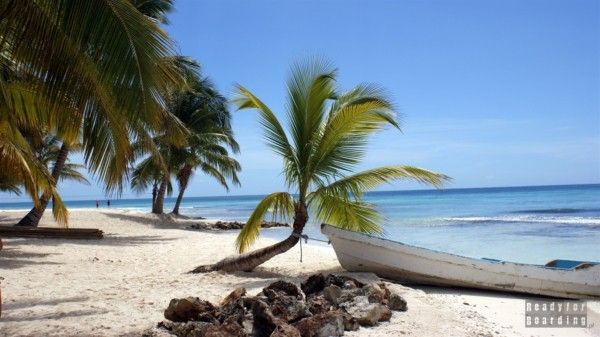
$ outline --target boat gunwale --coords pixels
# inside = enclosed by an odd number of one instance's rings
[[[358,232],[338,227],[324,223],[321,223],[321,232],[327,236],[325,232],[326,228],[329,228],[354,235],[364,236],[372,240],[384,242],[388,242],[393,244],[427,252],[431,252],[437,254],[455,257],[472,261],[473,262],[483,263],[493,265],[510,265],[527,267],[538,268],[553,271],[574,272],[587,270],[585,269],[576,269],[576,267],[567,269],[563,268],[559,268],[537,264],[522,263],[502,260],[491,260],[484,258],[477,258],[431,249],[413,245],[376,236],[371,234]],[[589,263],[595,266],[600,265],[600,262],[580,261],[583,263]],[[361,241],[344,237],[343,239],[361,242]],[[384,248],[388,248],[389,247],[384,247],[375,243],[371,242],[371,244]]]

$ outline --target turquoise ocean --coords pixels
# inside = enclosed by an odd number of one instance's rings
[[[582,185],[488,188],[374,192],[367,194],[365,200],[375,204],[385,217],[383,237],[422,247],[478,258],[482,257],[528,263],[544,263],[554,258],[600,261],[600,184]],[[181,207],[181,213],[187,216],[229,220],[246,220],[262,196],[225,196],[221,197],[195,197],[185,198]],[[110,208],[150,211],[150,199],[113,199]],[[95,208],[95,200],[66,201],[69,208]],[[289,233],[289,228],[263,230],[263,235],[276,238],[283,237]],[[311,221],[306,232],[310,237],[324,239],[319,230],[319,224]],[[25,209],[31,207],[30,203],[1,203],[0,209]],[[164,210],[171,210],[174,198],[167,198]],[[101,207],[106,208],[106,203],[102,200]]]

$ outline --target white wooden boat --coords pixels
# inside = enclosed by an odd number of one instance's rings
[[[320,229],[329,239],[343,268],[350,271],[372,272],[380,276],[406,283],[476,288],[525,293],[566,298],[582,298],[600,299],[600,264],[595,262],[563,260],[554,260],[545,265],[522,264],[490,259],[475,259],[436,251],[413,246],[369,235],[346,230],[323,224]]]

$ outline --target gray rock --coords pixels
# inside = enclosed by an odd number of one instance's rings
[[[225,307],[236,301],[242,297],[246,295],[246,290],[243,286],[238,288],[234,289],[230,294],[223,299],[220,304],[221,307]]]
[[[343,289],[347,289],[362,288],[365,284],[353,278],[346,276],[341,275],[329,274],[325,279],[325,286],[331,285],[335,285]]]
[[[281,280],[279,280],[273,283],[272,283],[263,289],[263,293],[268,297],[269,290],[273,291],[276,293],[282,293],[289,296],[294,296],[300,299],[302,299],[304,296],[301,289],[296,285],[292,283]]]
[[[406,300],[401,297],[401,296],[395,293],[392,293],[389,298],[388,303],[389,310],[390,309],[396,311],[407,311],[407,304]]]
[[[210,327],[215,325],[211,323],[189,321],[191,322],[181,322],[161,321],[157,326],[157,328],[179,337],[204,337],[206,332]]]
[[[363,294],[367,297],[370,303],[378,303],[382,304],[384,302],[386,293],[385,292],[379,285],[375,283],[372,283],[367,285],[361,289]]]
[[[343,314],[339,311],[331,311],[319,314],[309,317],[303,319],[294,324],[300,333],[302,337],[320,337],[339,336],[343,336],[344,330]]]
[[[357,319],[347,313],[343,313],[343,318],[344,330],[347,331],[356,331],[360,328],[360,324],[359,324]]]
[[[323,289],[323,295],[326,300],[334,304],[338,304],[339,300],[343,293],[341,288],[335,285],[331,285],[326,287]]]
[[[219,321],[222,323],[229,321],[233,321],[239,324],[243,324],[243,322],[246,316],[246,311],[244,305],[243,299],[240,298],[224,307],[221,307],[219,314]]]
[[[305,301],[299,299],[293,296],[279,296],[270,302],[270,309],[273,314],[278,317],[288,322],[291,321],[295,321],[301,318],[306,317],[312,315],[308,308]]]
[[[289,325],[285,321],[275,316],[271,311],[269,307],[266,303],[261,300],[254,300],[252,308],[253,324],[253,328],[252,333],[253,337],[270,337],[271,335],[278,326],[282,326]]]
[[[164,313],[165,318],[175,322],[184,322],[192,320],[212,321],[210,318],[214,318],[216,313],[216,309],[210,302],[202,300],[196,297],[186,297],[188,298],[176,299],[172,299]]]
[[[207,328],[200,337],[246,337],[249,335],[245,331],[242,326],[235,322],[227,322],[221,325],[212,325]]]
[[[301,283],[301,289],[306,296],[316,293],[320,292],[324,289],[325,285],[325,276],[321,273],[311,275],[308,279]]]
[[[332,303],[325,299],[326,298],[322,295],[311,295],[307,300],[307,306],[309,310],[312,314],[317,314],[322,313],[327,311],[331,311]]]
[[[361,326],[375,326],[380,321],[388,321],[391,317],[391,312],[389,308],[384,305],[377,303],[369,303],[367,296],[356,296],[352,302],[346,302],[342,304],[347,313],[354,317]]]
[[[386,299],[384,300],[389,300],[390,294],[391,296],[391,292],[390,290],[387,286],[385,282],[380,282],[378,284],[382,290],[383,290],[385,294],[384,298]]]
[[[294,327],[288,324],[281,324],[276,327],[270,337],[302,337],[299,331]]]

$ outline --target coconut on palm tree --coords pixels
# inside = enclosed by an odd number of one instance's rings
[[[211,265],[197,267],[193,272],[222,271],[249,271],[279,254],[286,252],[297,244],[310,217],[343,228],[368,233],[381,233],[381,217],[375,206],[363,200],[363,194],[381,184],[400,179],[410,179],[440,187],[449,178],[442,174],[411,166],[386,166],[353,173],[353,169],[360,163],[365,154],[368,137],[388,125],[399,129],[400,127],[389,99],[376,86],[364,84],[359,85],[346,92],[339,92],[336,86],[336,71],[323,62],[310,62],[294,66],[287,84],[288,96],[285,122],[281,121],[270,108],[245,87],[238,86],[238,96],[234,101],[240,109],[254,109],[258,111],[268,146],[283,159],[283,173],[288,190],[269,194],[260,201],[237,237],[236,244],[241,255],[230,257]],[[250,252],[244,253],[258,238],[262,220],[268,214],[293,219],[292,232],[285,240],[270,246]]]

